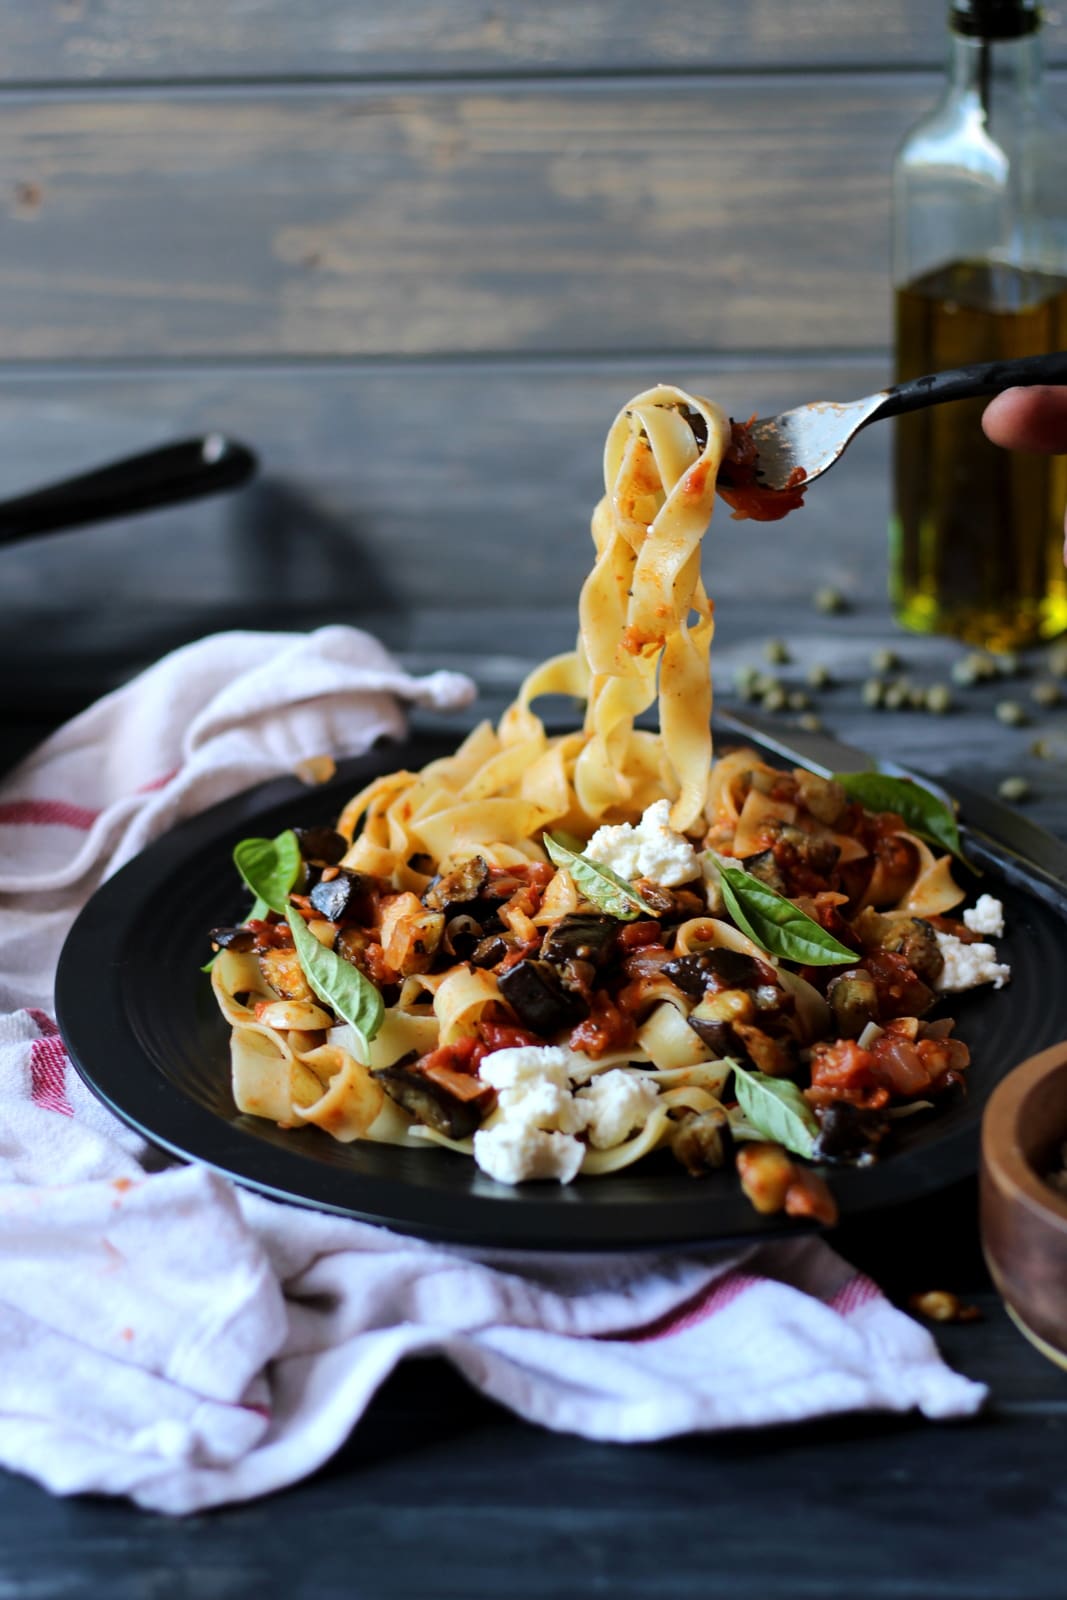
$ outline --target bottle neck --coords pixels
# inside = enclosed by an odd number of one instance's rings
[[[1042,90],[1042,51],[1039,31],[1022,37],[1007,39],[988,39],[951,32],[948,71],[950,92],[957,96],[973,98],[987,121],[993,116],[998,100],[1037,106],[1040,101]]]

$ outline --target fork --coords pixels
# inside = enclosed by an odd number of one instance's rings
[[[799,467],[804,488],[831,468],[860,430],[877,420],[951,401],[998,393],[1010,387],[1067,384],[1067,350],[1038,356],[971,365],[908,380],[861,399],[848,402],[816,401],[752,423],[748,433],[757,450],[756,477],[758,487],[775,490],[802,486],[796,475]],[[729,483],[729,462],[722,476]]]

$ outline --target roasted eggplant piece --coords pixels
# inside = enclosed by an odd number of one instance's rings
[[[877,1159],[877,1148],[890,1129],[890,1120],[877,1110],[864,1109],[849,1102],[836,1101],[816,1112],[820,1122],[820,1130],[814,1142],[813,1159],[833,1164],[870,1165]]]
[[[299,845],[301,854],[305,861],[321,862],[327,865],[337,865],[343,858],[349,847],[344,836],[329,826],[314,826],[316,827],[294,829]]]
[[[943,969],[944,962],[933,925],[924,919],[915,917],[907,918],[885,916],[868,907],[855,919],[854,928],[865,950],[878,949],[901,955],[917,975],[928,987],[933,988]]]
[[[847,794],[841,785],[834,780],[824,778],[804,769],[796,768],[793,775],[797,785],[797,799],[800,806],[819,821],[830,827],[835,827],[842,819],[849,803]]]
[[[565,916],[550,928],[544,939],[541,950],[541,958],[561,968],[571,961],[585,962],[600,970],[610,961],[613,953],[615,937],[621,925],[617,919],[607,915],[575,913]]]
[[[839,1038],[858,1039],[868,1024],[879,1020],[879,999],[877,987],[869,973],[859,968],[838,975],[829,984],[826,997],[833,1013],[835,1030]]]
[[[744,1053],[729,1024],[721,1021],[703,1018],[692,1012],[687,1019],[688,1024],[713,1054],[714,1058],[723,1059],[730,1057],[743,1056]]]
[[[246,925],[231,927],[222,927],[211,930],[210,939],[218,948],[233,950],[238,953],[250,953],[255,943],[255,932]]]
[[[335,952],[350,963],[356,964],[356,957],[364,951],[372,941],[372,934],[360,927],[352,926],[343,929],[339,932],[334,944]]]
[[[291,1000],[313,1000],[314,996],[294,949],[273,948],[262,952],[257,957],[260,969],[266,981],[279,997]]]
[[[462,1099],[440,1083],[423,1074],[403,1060],[387,1068],[374,1071],[373,1076],[391,1098],[421,1122],[452,1139],[460,1140],[469,1137],[480,1126],[492,1096],[483,1085],[478,1085],[478,1092],[469,1098]],[[479,1081],[471,1078],[472,1088]]]
[[[815,838],[800,829],[790,825],[785,825],[775,849],[776,860],[788,885],[792,871],[799,867],[818,878],[828,879],[833,872],[840,856],[840,849],[832,840]]]
[[[661,970],[676,986],[691,997],[699,999],[708,988],[752,988],[766,981],[767,968],[752,956],[725,948],[717,948],[695,954],[678,957],[664,964]]]
[[[453,908],[462,907],[465,911],[469,910],[468,903],[477,899],[489,881],[489,868],[483,857],[473,856],[448,873],[434,878],[423,893],[422,900],[427,909],[451,913]]]
[[[547,961],[527,958],[499,976],[498,985],[501,993],[526,1028],[544,1037],[573,1026],[588,1014],[588,1006],[577,994],[564,988],[556,969]]]
[[[895,931],[882,947],[902,955],[920,979],[931,988],[935,987],[944,967],[944,960],[934,928],[922,918],[894,919]]]
[[[517,948],[518,942],[515,937],[500,933],[493,933],[481,939],[472,952],[470,958],[473,965],[480,968],[491,968],[496,966]]]
[[[723,1168],[732,1153],[733,1141],[728,1116],[723,1109],[714,1108],[700,1113],[691,1113],[681,1120],[671,1138],[670,1147],[675,1157],[691,1176],[700,1177],[708,1171]]]
[[[793,1076],[798,1065],[798,1058],[795,1044],[791,1039],[773,1037],[758,1026],[736,1021],[730,1024],[755,1068],[768,1076],[781,1078]]]
[[[786,884],[772,848],[767,849],[742,859],[741,864],[746,871],[770,888],[781,894],[786,893]]]
[[[352,911],[354,901],[366,898],[378,889],[378,881],[371,876],[363,873],[341,869],[328,880],[322,880],[312,889],[309,897],[311,905],[328,921],[337,922]]]
[[[639,878],[633,882],[633,887],[657,919],[663,919],[674,910],[674,895],[670,889],[655,883],[647,878]]]

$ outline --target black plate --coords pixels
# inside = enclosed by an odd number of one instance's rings
[[[174,1155],[196,1160],[273,1197],[353,1216],[428,1238],[523,1248],[597,1249],[750,1238],[797,1230],[798,1223],[757,1215],[729,1171],[691,1180],[664,1154],[609,1178],[511,1188],[487,1179],[468,1159],[440,1149],[412,1150],[363,1143],[339,1144],[315,1128],[287,1132],[236,1111],[229,1083],[228,1030],[202,971],[209,929],[239,920],[248,904],[229,859],[237,839],[335,819],[346,799],[379,772],[420,765],[454,749],[454,737],[422,735],[403,745],[389,744],[340,767],[334,781],[313,790],[287,778],[228,800],[164,836],[102,886],[82,912],[64,945],[55,986],[58,1021],[71,1058],[90,1088],[125,1121]],[[830,1180],[843,1216],[924,1195],[975,1170],[981,1110],[997,1082],[1016,1062],[1067,1035],[1067,995],[1062,956],[1067,903],[998,878],[988,856],[980,888],[1004,899],[1009,932],[999,946],[1013,968],[1013,982],[1001,992],[984,989],[948,1002],[974,1055],[966,1098],[897,1125],[892,1152],[871,1169],[834,1169]]]

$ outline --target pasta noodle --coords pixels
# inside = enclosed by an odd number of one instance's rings
[[[870,1154],[881,1135],[871,1120],[889,1100],[941,1093],[967,1064],[966,1048],[921,1020],[935,996],[939,937],[957,937],[963,924],[932,925],[961,901],[948,856],[938,856],[893,813],[869,813],[834,783],[775,770],[747,749],[712,760],[710,651],[714,613],[701,579],[701,548],[732,426],[717,406],[668,385],[633,398],[610,426],[604,453],[605,491],[591,521],[596,560],[580,594],[577,648],[536,667],[497,726],[479,723],[449,757],[376,778],[346,804],[334,830],[312,830],[299,840],[301,861],[281,906],[234,929],[216,930],[212,987],[232,1035],[233,1094],[240,1110],[291,1127],[312,1124],[337,1139],[445,1146],[502,1180],[611,1174],[668,1146],[691,1172],[722,1164],[731,1136],[754,1138],[753,1107],[733,1103],[750,1080],[784,1106],[775,1126],[795,1155],[830,1154],[825,1132],[842,1105],[870,1123],[857,1148]],[[533,705],[550,693],[585,701],[583,728],[549,736]],[[635,725],[658,701],[658,732]],[[808,1174],[802,1189],[809,1209],[819,1183]],[[783,917],[802,928],[788,949]]]

